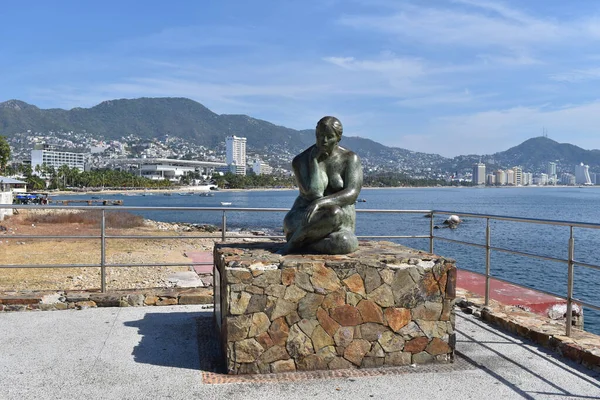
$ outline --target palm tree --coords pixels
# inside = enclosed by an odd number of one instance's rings
[[[70,170],[69,166],[65,164],[61,165],[63,166],[60,166],[58,171],[59,177],[62,177],[63,181],[62,188],[66,187],[66,179]]]

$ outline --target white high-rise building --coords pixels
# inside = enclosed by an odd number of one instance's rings
[[[548,184],[556,185],[557,181],[557,164],[553,162],[548,162],[547,169],[546,174],[547,172],[548,178]]]
[[[506,177],[507,186],[508,185],[515,185],[515,174],[514,170],[510,169],[509,168],[506,172],[507,179]]]
[[[592,185],[591,179],[589,173],[589,166],[582,163],[579,164],[581,165],[576,165],[575,170],[575,174],[576,184],[591,185]]]
[[[76,168],[83,173],[84,170],[86,153],[63,152],[51,150],[37,149],[31,151],[31,163],[32,171],[36,174],[36,166],[42,167],[43,163],[48,167],[52,167],[57,170],[64,165],[66,165],[70,168]]]
[[[478,163],[473,166],[473,176],[472,180],[473,184],[478,185],[484,185],[486,182],[486,168],[485,164],[481,163]]]
[[[244,175],[246,174],[246,138],[233,136],[228,136],[226,139],[226,163],[229,165],[236,165],[237,174]]]
[[[494,172],[495,176],[495,181],[497,185],[506,185],[507,183],[507,176],[504,170],[498,170]]]
[[[519,186],[523,185],[523,172],[521,167],[517,166],[516,166],[512,168],[512,170],[514,173],[514,184],[515,186]]]

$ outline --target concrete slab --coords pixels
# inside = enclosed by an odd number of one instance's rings
[[[256,376],[242,383],[210,384],[206,377],[218,373],[218,345],[212,323],[212,312],[196,306],[113,308],[40,312],[0,313],[0,399],[161,399],[220,398],[235,399],[288,400],[311,398],[344,399],[483,399],[587,399],[600,398],[599,374],[562,360],[529,343],[498,331],[481,321],[463,314],[457,314],[457,337],[458,369],[451,365],[438,370],[427,367],[405,367],[392,374],[369,372],[317,379],[309,374],[287,374],[266,380]]]
[[[178,272],[172,274],[167,277],[167,281],[171,282],[176,287],[186,288],[199,287],[204,287],[205,285],[199,277],[197,273],[193,271],[184,271]]]

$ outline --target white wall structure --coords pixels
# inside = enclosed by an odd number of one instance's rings
[[[581,165],[576,165],[575,168],[575,176],[576,184],[588,185],[592,185],[592,182],[589,173],[589,166],[582,163],[579,164]]]
[[[12,191],[7,191],[9,192],[0,192],[0,204],[12,204],[13,202],[13,195]],[[5,216],[9,216],[13,214],[13,210],[12,208],[8,208],[6,209],[0,209],[0,221],[4,220]]]
[[[31,165],[33,173],[36,173],[35,169],[39,164],[40,168],[44,164],[49,167],[53,167],[57,169],[66,164],[70,168],[76,168],[83,172],[84,170],[86,153],[78,153],[49,150],[31,150]]]
[[[242,173],[236,172],[237,174],[244,175],[246,174],[246,138],[242,137],[232,136],[228,136],[226,139],[226,163],[229,165],[237,165],[236,171],[244,172]]]

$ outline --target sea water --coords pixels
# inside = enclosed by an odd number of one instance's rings
[[[357,203],[357,209],[370,209],[435,210],[569,221],[600,223],[600,188],[591,187],[497,188],[443,188],[362,189],[359,198],[366,201]],[[297,194],[294,190],[259,191],[219,191],[210,196],[172,194],[168,196],[158,193],[130,196],[124,194],[110,195],[94,193],[94,196],[113,200],[122,199],[125,206],[202,207],[222,207],[221,202],[231,203],[231,207],[256,208],[290,208]],[[568,257],[569,227],[490,220],[492,246],[563,259]],[[567,264],[491,251],[491,271],[494,276],[566,296],[567,290]],[[429,235],[429,219],[422,214],[385,214],[357,213],[357,235]],[[281,225],[285,213],[243,212],[229,211],[226,216],[228,229],[266,230],[271,233],[282,234]],[[485,249],[437,240],[434,244],[434,253],[457,259],[457,266],[481,273],[485,271]],[[442,228],[446,214],[435,217],[436,230],[434,235],[481,244],[485,244],[486,219],[464,217],[458,229]],[[574,228],[575,260],[600,265],[600,230]],[[587,302],[600,305],[600,292],[597,287],[600,282],[600,271],[575,266],[574,297]],[[139,211],[144,217],[165,222],[185,222],[221,225],[222,212]],[[585,308],[585,329],[600,335],[600,313]],[[404,239],[397,242],[411,247],[425,250],[429,249],[429,239]],[[55,199],[89,199],[91,195],[55,197]]]

